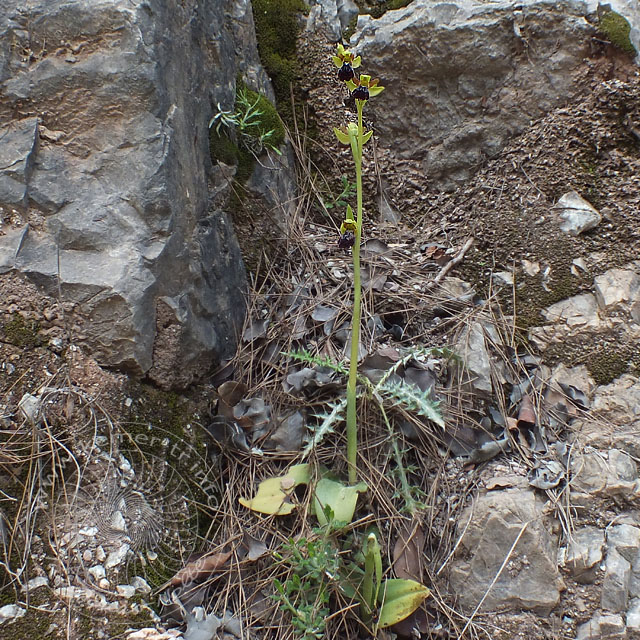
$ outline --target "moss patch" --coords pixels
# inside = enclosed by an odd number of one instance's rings
[[[292,126],[294,118],[290,102],[290,87],[297,84],[299,72],[296,51],[296,41],[301,28],[301,15],[309,10],[302,0],[253,0],[252,5],[259,53],[262,63],[271,79],[276,97],[276,103],[280,114],[286,123]]]
[[[608,39],[611,43],[626,53],[635,56],[636,50],[630,39],[630,24],[623,16],[613,11],[608,11],[600,16],[598,25],[599,29]]]
[[[4,323],[0,324],[0,336],[3,341],[20,348],[30,349],[42,345],[42,340],[39,334],[40,326],[35,320],[26,320],[20,315],[16,313],[11,319]]]

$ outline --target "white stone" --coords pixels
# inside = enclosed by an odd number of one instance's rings
[[[570,328],[578,327],[595,328],[600,324],[597,312],[598,308],[595,296],[590,293],[577,295],[552,305],[543,311],[545,318],[550,322],[561,322],[565,324]]]
[[[577,236],[586,231],[594,228],[600,223],[602,218],[599,212],[587,201],[574,190],[563,195],[554,206],[555,210],[559,211],[559,215],[561,219],[560,227],[563,232],[573,236]]]
[[[611,269],[605,273],[595,277],[594,282],[596,298],[600,307],[604,309],[608,309],[621,304],[633,305],[640,300],[640,275],[635,271],[628,269]]]
[[[135,576],[131,581],[132,586],[134,586],[136,590],[142,593],[151,593],[151,587],[146,580],[139,576]]]
[[[99,580],[98,585],[100,588],[106,590],[110,588],[110,583],[108,579],[104,578],[103,578]]]
[[[49,581],[47,577],[43,576],[39,576],[32,579],[28,581],[24,588],[25,591],[30,592],[42,586],[48,585]]]
[[[118,594],[127,599],[128,599],[134,596],[136,590],[134,586],[128,585],[117,585],[116,588]]]
[[[96,559],[100,562],[104,562],[106,558],[106,554],[102,546],[101,545],[96,548]]]
[[[105,562],[105,567],[108,569],[112,568],[120,564],[125,558],[130,548],[129,544],[125,543],[123,545],[113,552],[109,553]]]
[[[0,625],[8,621],[14,620],[25,615],[26,610],[22,608],[15,604],[8,604],[0,608]]]
[[[35,421],[39,412],[41,404],[41,399],[31,394],[26,393],[22,397],[18,404],[18,407],[23,416],[30,421]]]
[[[88,568],[88,573],[98,582],[106,576],[106,571],[104,565],[96,565]]]

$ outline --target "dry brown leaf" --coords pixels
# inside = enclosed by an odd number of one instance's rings
[[[535,410],[532,401],[528,395],[524,395],[522,398],[518,414],[517,424],[519,428],[534,429],[536,422]]]
[[[406,523],[399,529],[393,552],[393,567],[397,578],[414,580],[418,582],[422,582],[423,556],[423,551],[425,540],[425,536],[421,526],[416,520],[410,524]]]
[[[171,579],[169,584],[175,587],[192,582],[198,581],[209,577],[214,573],[224,567],[233,552],[229,551],[203,556],[195,560],[190,562],[176,573]]]
[[[219,397],[218,408],[218,414],[229,418],[233,419],[233,407],[237,404],[244,398],[248,391],[247,384],[240,382],[231,380],[223,383],[218,387],[217,392]]]

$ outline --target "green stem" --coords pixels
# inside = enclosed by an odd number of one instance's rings
[[[356,187],[357,197],[355,242],[353,248],[354,289],[352,319],[351,344],[349,374],[347,386],[347,415],[346,420],[347,442],[347,460],[349,468],[349,483],[354,485],[357,481],[357,430],[356,407],[356,384],[358,361],[360,334],[361,301],[360,258],[360,248],[362,233],[362,172],[363,122],[362,114],[364,101],[357,100],[358,116],[358,134],[357,143],[352,148],[356,172]]]

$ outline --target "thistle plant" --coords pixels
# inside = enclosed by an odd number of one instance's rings
[[[347,206],[345,218],[341,225],[338,246],[345,249],[352,248],[354,279],[350,360],[349,374],[346,393],[347,403],[346,429],[347,433],[347,458],[349,469],[349,482],[354,485],[357,480],[357,442],[356,387],[360,335],[361,299],[360,250],[362,234],[363,212],[362,179],[362,161],[364,145],[370,140],[373,132],[364,130],[363,121],[363,109],[368,100],[383,91],[384,87],[378,85],[378,80],[364,74],[358,76],[355,70],[361,66],[361,58],[339,44],[335,55],[332,59],[338,70],[338,78],[347,86],[355,103],[357,112],[357,123],[352,122],[334,131],[340,143],[350,146],[355,166],[356,182],[356,215],[354,220],[352,207]]]

